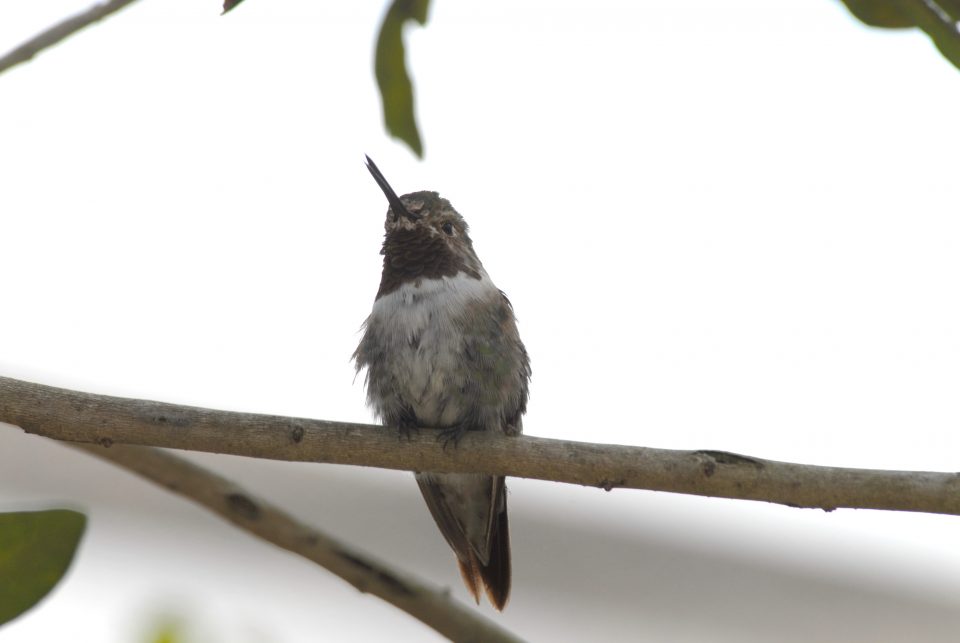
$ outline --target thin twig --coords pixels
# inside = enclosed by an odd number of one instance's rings
[[[18,64],[26,62],[33,58],[37,53],[58,43],[78,31],[131,4],[136,0],[110,0],[102,4],[98,4],[85,11],[70,17],[52,26],[19,46],[0,58],[0,73]]]
[[[110,448],[87,444],[74,444],[76,448],[115,464],[207,508],[242,529],[280,547],[314,562],[346,581],[362,592],[374,595],[404,611],[453,641],[516,642],[520,640],[490,620],[453,599],[447,591],[431,586],[311,527],[304,524],[262,499],[256,498],[231,481],[171,454],[147,447],[116,445]]]
[[[475,433],[468,433],[456,448],[443,449],[432,430],[422,430],[401,441],[396,431],[377,426],[223,411],[83,393],[0,377],[0,421],[20,426],[26,432],[74,442],[148,445],[280,460],[324,462],[405,470],[443,472],[480,472],[592,486],[603,488],[632,488],[768,502],[821,509],[854,508],[911,511],[960,515],[960,475],[951,473],[870,470],[785,463],[716,451],[682,451]]]

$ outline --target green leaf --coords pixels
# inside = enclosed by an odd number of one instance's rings
[[[157,625],[155,631],[149,636],[148,643],[182,643],[187,640],[184,634],[184,628],[183,624],[180,620],[173,617],[167,617]]]
[[[902,11],[910,16],[917,26],[927,33],[943,56],[949,60],[955,67],[960,68],[960,32],[957,28],[957,21],[960,17],[960,3],[941,0],[903,0]]]
[[[239,4],[243,0],[224,0],[222,9],[222,13],[221,15],[225,14],[231,10]]]
[[[888,28],[918,27],[927,34],[944,57],[948,59],[954,66],[960,69],[960,30],[957,25],[960,18],[960,0],[842,0],[854,16],[869,26]]]
[[[426,24],[429,0],[393,0],[385,15],[377,41],[375,60],[375,73],[381,96],[385,123],[388,133],[406,143],[417,156],[422,158],[423,150],[415,115],[413,89],[407,68],[402,34],[403,26],[412,19],[421,25]]]
[[[47,511],[6,513],[0,514],[0,624],[6,623],[38,603],[61,579],[70,565],[85,527],[86,517],[80,513],[68,510],[51,510]]]
[[[861,21],[869,26],[884,28],[906,28],[915,26],[915,22],[897,8],[899,3],[889,0],[842,0],[852,14]]]

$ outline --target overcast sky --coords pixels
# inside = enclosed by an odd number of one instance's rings
[[[960,302],[956,296],[960,265],[956,154],[960,77],[921,33],[869,31],[833,0],[642,2],[433,2],[427,28],[406,31],[426,154],[422,162],[384,133],[372,71],[373,44],[384,3],[249,0],[223,18],[215,1],[145,0],[0,77],[0,214],[1,220],[0,374],[69,388],[227,409],[364,422],[372,420],[349,359],[378,286],[385,199],[362,165],[369,153],[399,192],[436,189],[468,219],[478,256],[514,304],[534,369],[526,432],[531,435],[682,449],[709,448],[818,465],[959,471]],[[516,502],[624,516],[625,534],[664,529],[673,538],[814,573],[830,573],[960,605],[960,525],[956,518],[859,511],[821,512],[639,492],[603,493],[517,481],[510,486]],[[0,464],[0,509],[64,500],[85,507],[81,480],[64,479],[62,491],[15,464],[24,438],[6,436]],[[0,49],[7,50],[87,3],[49,0],[0,5]],[[35,641],[69,613],[56,597],[3,632],[5,641]],[[308,641],[308,633],[265,620],[263,640]],[[453,564],[437,539],[445,577],[429,578],[463,596]],[[90,640],[125,642],[131,634],[106,624]],[[95,548],[102,532],[93,523],[84,547]],[[509,611],[524,612],[523,596],[515,594]]]

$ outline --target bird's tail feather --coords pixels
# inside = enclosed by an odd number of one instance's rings
[[[421,473],[416,476],[427,505],[445,539],[454,551],[465,586],[479,604],[481,590],[485,590],[490,602],[501,611],[508,601],[511,583],[511,557],[504,478],[466,474],[437,474]],[[467,524],[472,515],[463,512],[479,500],[486,504],[486,526],[480,523]],[[467,536],[469,531],[474,537]]]
[[[504,609],[509,599],[511,584],[511,563],[508,519],[505,509],[499,516],[491,534],[491,547],[488,564],[484,565],[471,551],[466,561],[456,558],[465,586],[479,605],[480,599],[480,590],[484,589],[491,604],[500,612]]]
[[[503,501],[503,509],[495,519],[491,536],[490,551],[488,564],[479,568],[488,598],[497,610],[502,611],[508,602],[511,585],[511,557],[509,529],[506,507],[506,498],[504,494]]]

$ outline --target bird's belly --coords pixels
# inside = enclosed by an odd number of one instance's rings
[[[398,373],[397,381],[400,386],[400,396],[414,414],[419,425],[443,428],[455,425],[463,421],[467,408],[461,392],[464,388],[464,380],[467,375],[462,369],[462,360],[451,338],[431,337],[432,333],[426,328],[417,346],[407,346],[395,354],[395,369]]]
[[[490,301],[498,302],[499,292],[485,274],[479,279],[461,273],[453,277],[420,280],[408,283],[376,300],[357,354],[357,365],[368,367],[368,397],[380,417],[390,424],[412,420],[419,426],[447,428],[467,422],[476,428],[501,425],[502,400],[498,398],[499,382],[489,375],[501,376],[490,368],[491,359],[476,356],[477,334],[491,332],[483,323]],[[484,365],[490,373],[486,375],[476,369]],[[474,346],[474,353],[469,353],[468,346]]]

